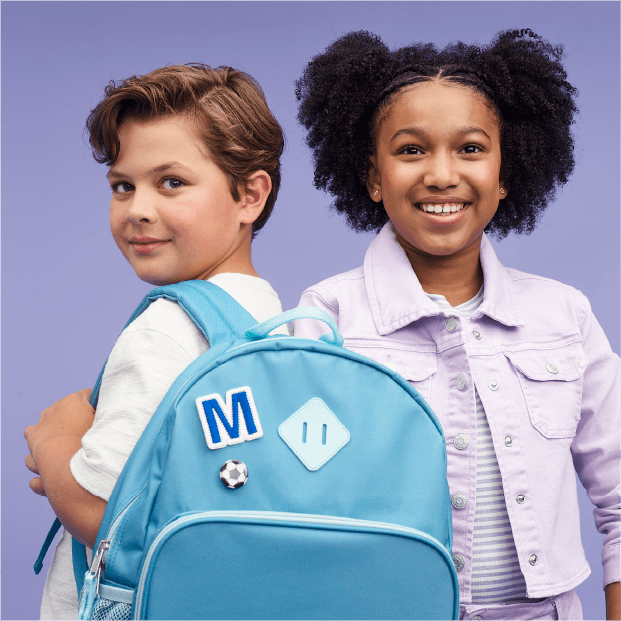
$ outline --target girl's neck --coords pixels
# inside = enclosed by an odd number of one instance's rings
[[[427,293],[443,295],[451,306],[457,306],[473,298],[479,291],[483,283],[483,273],[480,261],[480,247],[481,237],[467,247],[450,256],[440,256],[423,253],[417,249],[410,246],[404,249],[412,267],[423,289]]]

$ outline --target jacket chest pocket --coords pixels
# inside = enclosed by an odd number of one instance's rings
[[[382,364],[392,370],[398,373],[410,383],[421,395],[426,401],[430,402],[433,375],[437,372],[436,354],[432,352],[417,352],[379,348],[359,348],[351,347],[347,347]]]
[[[587,364],[586,356],[580,344],[573,344],[568,346],[551,349],[526,350],[505,353],[517,373],[527,404],[530,420],[533,426],[546,438],[569,438],[575,435],[580,417],[584,371]]]

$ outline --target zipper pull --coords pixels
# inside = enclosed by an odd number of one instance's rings
[[[99,586],[100,579],[104,571],[105,563],[103,556],[106,551],[110,546],[110,541],[106,539],[101,541],[93,558],[91,566],[85,575],[84,585],[80,594],[78,615],[78,619],[83,620],[87,620],[91,618],[94,604],[98,596]]]
[[[110,540],[105,539],[100,542],[89,571],[90,577],[96,582],[96,590],[95,594],[98,595],[99,585],[100,578],[103,574],[105,567],[104,552],[110,548]]]

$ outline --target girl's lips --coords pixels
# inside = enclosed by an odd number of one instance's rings
[[[437,211],[430,212],[422,208],[423,206],[427,207],[427,204],[417,203],[416,206],[416,211],[420,212],[423,217],[428,221],[440,225],[451,225],[461,220],[468,209],[471,203],[459,203],[457,209],[449,211],[435,212]],[[445,207],[443,203],[441,207]]]
[[[462,201],[447,201],[445,202],[422,202],[416,203],[416,207],[420,210],[426,213],[447,214],[458,212],[465,208],[469,203]]]

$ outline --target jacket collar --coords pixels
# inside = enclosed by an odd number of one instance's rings
[[[364,270],[367,293],[376,327],[380,335],[385,336],[423,317],[446,314],[424,292],[410,264],[405,252],[399,244],[392,224],[388,222],[373,241],[365,254]],[[480,315],[485,315],[507,326],[519,326],[523,324],[512,288],[512,281],[505,268],[501,265],[487,236],[483,234],[480,253],[484,279],[484,292],[483,301],[472,317],[476,320]]]

